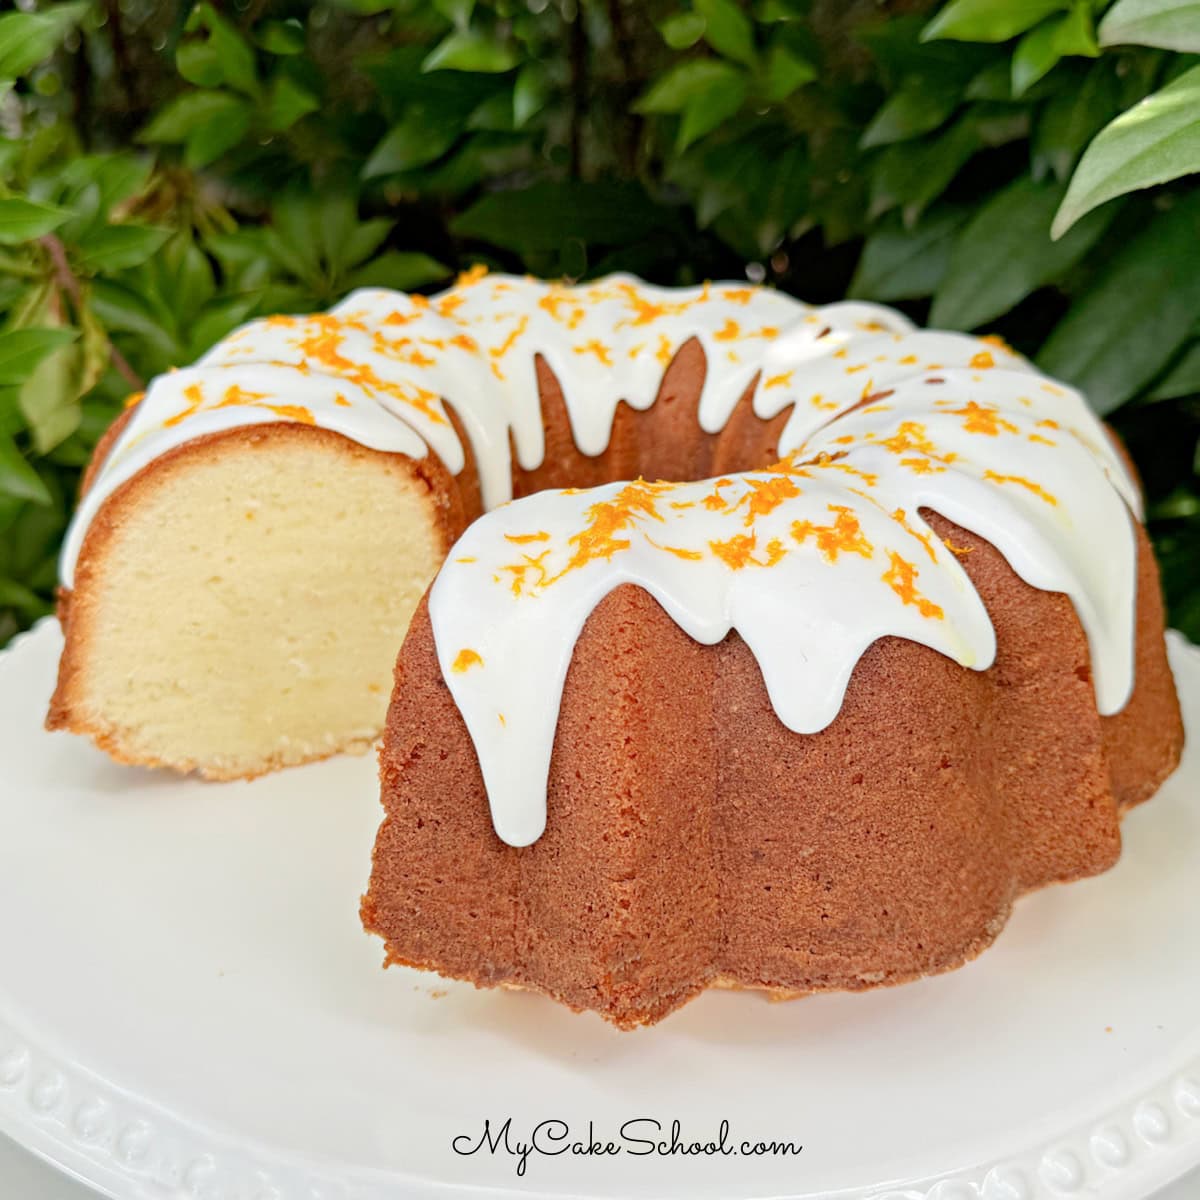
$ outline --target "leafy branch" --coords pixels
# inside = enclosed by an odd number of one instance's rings
[[[432,288],[472,262],[547,275],[634,271],[666,284],[745,275],[819,302],[849,295],[901,305],[916,321],[997,332],[1046,368],[1081,386],[1127,441],[1142,473],[1174,621],[1200,640],[1200,3],[1166,0],[585,0],[529,5],[500,0],[275,0],[240,7],[187,0],[37,0],[0,20],[0,641],[50,608],[57,550],[84,462],[129,392],[168,368],[190,362],[243,321],[269,311],[323,308],[354,287]]]

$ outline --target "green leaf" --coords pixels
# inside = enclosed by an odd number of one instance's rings
[[[146,142],[182,143],[197,129],[210,123],[224,120],[244,106],[237,97],[221,91],[204,90],[185,93],[167,102],[138,135],[138,140]]]
[[[1200,304],[1200,272],[1195,269],[1195,246],[1200,243],[1200,193],[1193,192],[1167,211],[1159,214],[1134,238],[1123,245],[1093,288],[1079,298],[1051,335],[1037,358],[1043,369],[1078,386],[1101,416],[1118,407],[1165,367],[1191,332]]]
[[[1200,66],[1196,66],[1116,119],[1098,134],[1084,154],[1053,224],[1052,236],[1059,237],[1084,214],[1113,197],[1155,185],[1200,170]]]
[[[255,97],[259,91],[254,51],[237,28],[218,12],[210,3],[202,2],[192,9],[185,26],[187,33],[205,29],[208,33],[208,42],[225,83],[251,97]]]
[[[468,30],[452,33],[428,54],[421,65],[422,72],[449,70],[477,73],[500,73],[512,69],[520,61],[512,47],[482,33]]]
[[[955,81],[946,81],[930,77],[913,76],[906,79],[901,88],[891,95],[869,124],[860,141],[861,148],[881,146],[909,139],[938,128],[953,113],[958,104],[960,89]]]
[[[713,59],[693,59],[674,66],[645,92],[634,105],[636,111],[646,113],[681,113],[693,98],[730,81],[742,79],[742,72],[731,64]]]
[[[1106,14],[1098,29],[1101,45],[1137,44],[1200,54],[1200,0],[1119,0]]]
[[[85,15],[90,5],[86,0],[75,3],[58,3],[46,11],[26,13],[10,13],[0,17],[0,79],[11,80],[24,75],[51,55],[66,35]]]
[[[429,110],[421,106],[412,106],[375,148],[363,168],[363,178],[370,179],[424,165],[441,157],[456,143],[462,132],[462,125],[458,115]]]
[[[930,314],[930,323],[940,327],[969,330],[1001,316],[1033,291],[1061,276],[1098,241],[1113,214],[1096,214],[1057,243],[1049,238],[1050,223],[1064,190],[1062,184],[1038,183],[1024,176],[993,196],[973,217],[958,238],[951,255],[948,271],[937,291]]]
[[[319,107],[319,100],[315,95],[291,78],[287,72],[280,71],[272,78],[268,91],[265,113],[265,121],[268,129],[279,132],[287,130],[299,120]]]
[[[43,480],[25,458],[7,433],[0,432],[0,495],[50,506],[52,498]],[[0,603],[14,603],[11,597],[7,600],[0,594]]]
[[[18,581],[10,578],[0,577],[0,607],[13,608],[36,614],[45,610],[46,604],[33,590]],[[4,492],[3,465],[0,466],[0,493]],[[47,491],[45,500],[36,501],[41,504],[51,505],[52,499]],[[0,465],[4,461],[5,453],[0,447]]]
[[[81,357],[77,346],[67,345],[53,352],[43,360],[20,388],[18,404],[33,436],[35,448],[39,454],[46,454],[73,433],[78,426],[82,415],[79,403]]]
[[[113,209],[141,191],[146,184],[150,174],[151,163],[146,157],[125,153],[82,155],[71,160],[62,173],[62,179],[65,184],[82,192],[93,186],[96,190],[96,214],[101,217],[107,217]]]
[[[1196,342],[1182,354],[1162,379],[1157,382],[1147,395],[1147,399],[1156,401],[1165,400],[1200,394],[1200,342]]]
[[[378,287],[407,291],[442,280],[451,274],[451,269],[423,253],[390,251],[379,256],[350,275],[346,281],[347,288]]]
[[[55,350],[74,341],[78,335],[74,329],[54,328],[19,328],[0,334],[0,385],[7,386],[23,383],[42,360]]]
[[[303,24],[294,17],[284,20],[268,20],[259,27],[256,33],[256,39],[259,46],[270,53],[279,56],[292,56],[302,54],[305,48],[305,30]]]
[[[810,62],[796,55],[782,43],[777,43],[769,49],[763,80],[763,93],[768,100],[774,103],[783,101],[800,87],[816,78],[816,69]]]
[[[685,108],[676,143],[676,150],[679,154],[691,144],[716,128],[739,111],[747,96],[747,87],[744,75],[736,70],[733,75],[712,85],[703,92],[690,98]]]
[[[706,27],[705,17],[700,12],[691,11],[676,13],[663,21],[658,27],[660,33],[667,45],[672,49],[679,50],[690,48],[703,37]]]
[[[511,95],[501,92],[495,92],[484,100],[470,115],[465,127],[471,131],[513,132],[513,105]]]
[[[752,65],[756,57],[753,24],[734,0],[694,0],[695,9],[705,20],[704,38],[712,48],[722,55],[747,65]]]
[[[102,227],[85,238],[79,245],[81,264],[88,273],[110,272],[139,265],[149,259],[163,246],[170,234],[170,230],[130,223]]]
[[[360,223],[343,235],[337,248],[336,261],[347,266],[356,266],[371,256],[385,241],[393,226],[392,220],[385,218],[378,218]]]
[[[847,291],[850,297],[886,302],[923,297],[931,294],[942,280],[948,265],[954,238],[966,218],[966,212],[956,208],[944,208],[940,213],[927,215],[912,230],[904,228],[897,216],[882,222],[866,241],[854,276]]]
[[[1111,63],[1102,59],[1079,80],[1072,80],[1071,85],[1049,99],[1043,107],[1034,128],[1032,143],[1034,176],[1039,179],[1050,173],[1061,180],[1066,180],[1084,147],[1106,122],[1120,111],[1120,85]]]
[[[915,142],[906,142],[886,147],[878,157],[871,177],[870,210],[872,217],[899,205],[906,223],[910,225],[946,189],[962,167],[982,144],[976,123],[968,113],[931,139]]]
[[[1012,58],[1011,75],[1012,97],[1019,97],[1043,77],[1064,57],[1072,55],[1096,57],[1099,51],[1092,25],[1091,10],[1087,3],[1075,3],[1069,13],[1052,17],[1024,36],[1018,44]]]
[[[537,63],[527,63],[519,72],[513,87],[512,100],[512,121],[515,128],[521,128],[535,115],[545,107],[550,94],[549,81],[543,67]]]
[[[32,240],[50,232],[68,220],[71,214],[61,208],[32,201],[19,197],[0,198],[0,243],[9,245]]]
[[[943,38],[977,42],[998,42],[1005,41],[1033,27],[1049,15],[1066,7],[1066,0],[951,0],[921,32],[921,41]]]
[[[201,315],[188,329],[187,358],[194,361],[213,345],[247,320],[256,307],[260,298],[259,293],[236,295],[206,308]]]
[[[250,130],[252,109],[247,103],[230,96],[230,103],[221,115],[215,115],[195,126],[187,136],[184,158],[185,164],[193,169],[206,166],[240,143]]]
[[[211,40],[189,40],[181,43],[176,50],[176,67],[180,75],[189,82],[205,88],[217,88],[223,83],[225,77],[219,52]]]
[[[601,245],[625,245],[672,230],[676,222],[669,209],[655,205],[638,185],[612,182],[583,183],[575,182],[542,182],[520,190],[501,191],[484,196],[450,223],[455,236],[478,238],[521,253],[556,252],[571,238]]]

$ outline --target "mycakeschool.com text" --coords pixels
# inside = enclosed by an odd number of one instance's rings
[[[778,1155],[797,1156],[804,1150],[800,1141],[739,1138],[731,1131],[729,1120],[722,1120],[716,1128],[698,1133],[684,1129],[679,1119],[666,1122],[650,1117],[630,1118],[610,1133],[598,1132],[593,1121],[575,1128],[562,1119],[546,1119],[525,1130],[515,1129],[512,1117],[499,1121],[485,1119],[481,1129],[454,1135],[450,1146],[455,1154],[466,1157],[480,1155],[511,1159],[517,1176],[525,1176],[533,1159],[575,1156],[586,1158],[625,1156],[633,1158],[651,1156],[689,1158]]]

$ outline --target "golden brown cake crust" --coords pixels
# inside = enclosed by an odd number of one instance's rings
[[[1121,813],[1150,796],[1179,762],[1184,732],[1165,648],[1158,572],[1147,536],[1139,526],[1136,690],[1122,713],[1102,719],[1097,712],[1086,638],[1068,597],[1026,585],[992,544],[933,513],[921,514],[954,547],[988,609],[997,633],[998,657],[988,672],[974,672],[913,641],[884,637],[859,661],[837,720],[816,736],[794,735],[775,716],[752,654],[735,632],[715,647],[692,642],[646,592],[624,584],[597,606],[579,639],[567,678],[549,776],[547,831],[532,846],[513,848],[495,836],[473,744],[439,669],[425,597],[400,653],[380,762],[384,810],[361,919],[386,942],[386,960],[475,982],[536,990],[627,1029],[655,1022],[708,986],[756,989],[777,997],[896,984],[957,967],[984,950],[1000,932],[1016,899],[1033,889],[1102,872],[1119,857]],[[770,461],[787,412],[767,423],[754,416],[747,394],[720,435],[705,435],[694,418],[705,363],[689,351],[678,356],[661,389],[672,403],[642,414],[622,405],[606,455],[587,460],[573,448],[558,385],[543,363],[537,364],[547,423],[547,463],[517,477],[518,493],[642,474],[681,477],[748,470]],[[669,454],[672,472],[657,468],[654,454]]]

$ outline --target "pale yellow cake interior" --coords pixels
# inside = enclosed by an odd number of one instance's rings
[[[294,436],[190,446],[109,504],[109,530],[98,524],[88,536],[112,538],[102,554],[82,556],[79,598],[73,617],[88,629],[64,696],[73,727],[83,726],[115,756],[196,771],[209,778],[239,777],[348,750],[366,750],[380,734],[391,689],[393,664],[415,607],[446,552],[427,488],[406,459],[368,451],[337,438]]]

